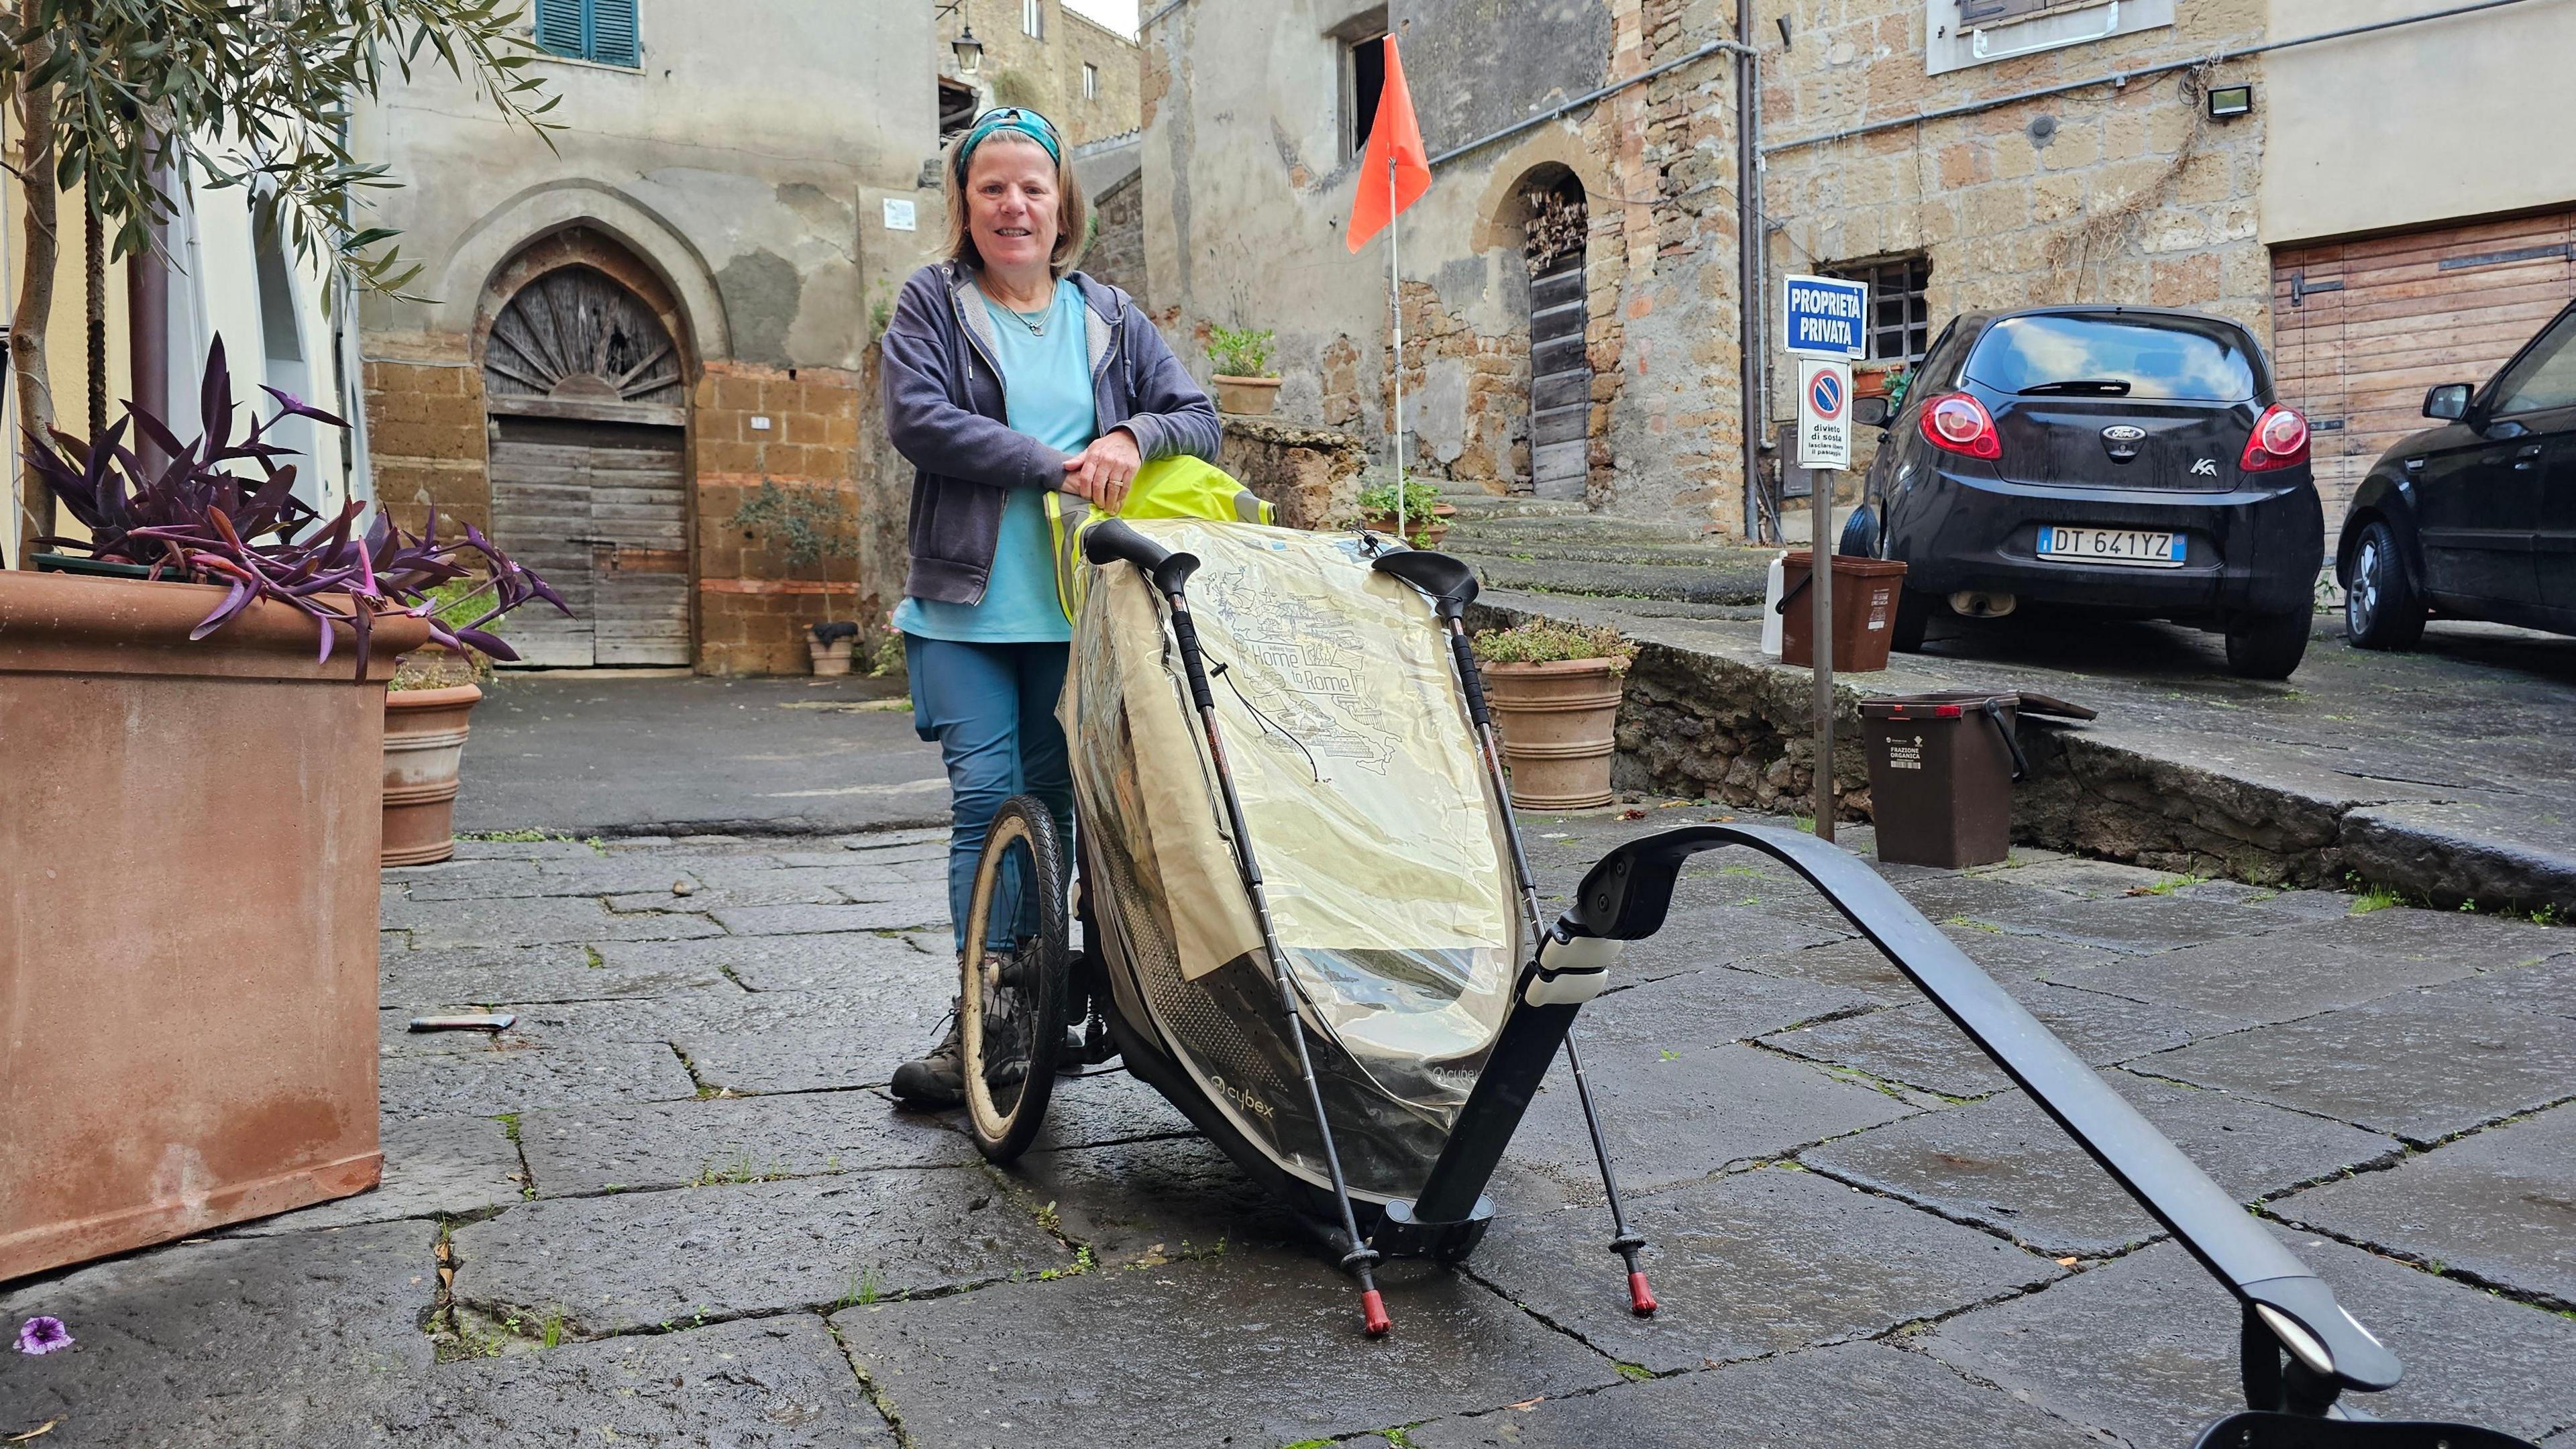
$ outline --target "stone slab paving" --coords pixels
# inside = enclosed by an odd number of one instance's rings
[[[1359,1337],[1357,1289],[1302,1255],[1233,1250],[1219,1257],[839,1312],[832,1319],[854,1361],[885,1399],[911,1444],[920,1449],[1027,1446],[1032,1449],[1290,1443],[1401,1425],[1457,1412],[1621,1382],[1611,1363],[1474,1284],[1450,1274],[1419,1268],[1383,1275],[1387,1305],[1399,1328],[1375,1343]]]
[[[2439,988],[2380,998],[2365,1005],[2214,1039],[2139,1060],[2135,1069],[2352,1122],[2421,1145],[2576,1097],[2576,1035],[2561,1018]]]
[[[1864,1342],[1672,1376],[1594,1394],[1536,1399],[1471,1417],[1446,1418],[1407,1429],[1404,1442],[1416,1449],[1601,1449],[1607,1446],[1701,1449],[1705,1446],[1867,1446],[1873,1449],[1957,1449],[1970,1444],[2001,1449],[2100,1449],[2099,1437],[1999,1390],[1972,1384],[1951,1369],[1923,1356]]]
[[[2269,1024],[2366,1002],[2399,990],[2448,982],[2484,970],[2530,964],[2567,947],[2562,934],[2548,928],[2426,911],[2382,910],[2306,926],[2267,940],[2258,961],[2249,963],[2242,951],[2226,944],[2186,949],[2053,978],[2100,992],[2188,1008],[2254,1024]]]
[[[1815,1024],[1763,1037],[1765,1046],[1955,1098],[1983,1097],[2009,1088],[2012,1081],[1930,1002],[1920,1001],[1905,1007]],[[2003,983],[2019,1002],[2091,1066],[2109,1065],[2186,1044],[2201,1037],[2229,1030],[2236,1024],[2205,1013],[2120,998],[2078,988],[2006,976]]]
[[[385,1424],[397,1443],[422,1449],[483,1449],[502,1444],[758,1445],[762,1449],[893,1449],[896,1440],[820,1317],[799,1315],[719,1325],[695,1331],[560,1345],[551,1351],[440,1365],[415,1392],[402,1396],[386,1411]]]
[[[2576,1312],[2576,1104],[2491,1129],[2399,1162],[2393,1169],[2323,1184],[2273,1204],[2273,1211],[2285,1220],[2557,1308]]]
[[[463,1219],[484,1216],[523,1201],[527,1176],[520,1153],[501,1120],[477,1116],[442,1116],[386,1123],[382,1128],[383,1176],[378,1188],[360,1195],[254,1221],[227,1231],[237,1235],[271,1235],[408,1219]]]
[[[2045,1292],[1953,1318],[1922,1339],[1922,1347],[1948,1363],[2063,1417],[2115,1433],[2132,1445],[2184,1446],[2202,1424],[2240,1401],[2235,1350],[2240,1314],[2232,1298],[2176,1245],[2167,1242],[2071,1278]],[[2380,1417],[2455,1417],[2534,1439],[2576,1422],[2576,1323],[2308,1234],[2284,1234],[2284,1241],[2407,1366],[2397,1388],[2359,1401]]]
[[[1973,1105],[1922,1115],[1808,1150],[1800,1160],[1823,1173],[1913,1202],[1956,1221],[1972,1223],[2054,1256],[2105,1256],[2161,1236],[2160,1228],[2030,1099],[2016,1090]],[[2342,1172],[2393,1161],[2402,1147],[2392,1139],[2339,1122],[2115,1071],[2106,1075],[2122,1095],[2233,1196],[2249,1201]]]
[[[1628,1204],[1632,1226],[1651,1241],[1643,1264],[1662,1307],[1650,1320],[1631,1313],[1621,1260],[1606,1248],[1610,1233],[1605,1213],[1588,1207],[1522,1215],[1499,1222],[1470,1263],[1473,1274],[1605,1354],[1659,1373],[1721,1364],[1816,1344],[1870,1336],[2043,1286],[2065,1271],[2050,1261],[1971,1228],[1928,1219],[1917,1210],[1812,1173],[1777,1167],[1753,1170],[1636,1199]]]
[[[620,1191],[679,1187],[697,1183],[774,1180],[895,1167],[965,1166],[979,1160],[971,1139],[941,1122],[897,1113],[888,1097],[858,1090],[647,1104],[608,1104],[526,1112],[518,1120],[518,1143],[538,1198],[575,1197]]]
[[[0,1435],[20,1435],[51,1422],[57,1427],[31,1442],[43,1449],[155,1449],[159,1446],[336,1445],[357,1442],[361,1426],[432,1367],[435,1345],[420,1326],[437,1296],[430,1224],[394,1223],[276,1236],[188,1242],[0,1289],[0,1314],[12,1336],[21,1320],[39,1313],[61,1319],[75,1338],[73,1348],[40,1357],[0,1350]]]
[[[456,1301],[493,1315],[514,1312],[531,1321],[555,1311],[587,1337],[949,1289],[1063,1268],[1072,1256],[981,1168],[865,1171],[818,1178],[529,1203],[499,1217],[456,1229]]]
[[[0,1289],[9,1312],[62,1314],[81,1343],[47,1359],[0,1354],[0,1438],[59,1420],[39,1444],[893,1443],[896,1432],[823,1323],[887,1369],[873,1380],[912,1443],[1266,1444],[1412,1427],[1406,1443],[2059,1442],[2104,1430],[2198,1423],[2228,1409],[2232,1325],[2186,1333],[2147,1280],[2169,1246],[2098,1262],[2153,1229],[2017,1095],[1951,1102],[1995,1084],[1847,923],[1781,868],[1742,850],[1700,858],[1663,936],[1635,948],[1578,1027],[1667,1310],[1652,1324],[1625,1315],[1588,1137],[1565,1077],[1543,1092],[1493,1189],[1507,1216],[1463,1275],[1413,1263],[1388,1270],[1398,1340],[1362,1341],[1350,1283],[1162,1099],[1113,1068],[1066,1081],[1038,1147],[1007,1170],[982,1164],[953,1117],[901,1113],[875,1086],[935,1036],[953,986],[941,832],[464,842],[453,865],[388,874],[383,997],[386,1184],[358,1197]],[[1992,869],[1884,872],[1947,919],[1946,934],[2026,999],[2121,1001],[2068,1033],[2105,1059],[2183,1029],[2197,1040],[2133,1062],[2205,1088],[2114,1074],[2231,1192],[2393,1257],[2347,1253],[2374,1290],[2432,1307],[2398,1324],[2411,1382],[2532,1383],[2507,1425],[2558,1432],[2568,1320],[2543,1310],[2563,1294],[2559,1117],[2501,1122],[2384,1170],[2278,1195],[2396,1155],[2388,1130],[2453,1132],[2576,1094],[2565,1046],[2576,935],[2403,909],[2350,918],[2351,897],[2201,884],[2026,849]],[[1539,818],[1536,856],[1555,899],[1618,840],[1719,813],[1704,807]],[[2151,992],[2202,973],[2211,984],[2263,979],[2325,1014],[2224,1034],[2249,1018]],[[2044,1379],[2012,1380],[2026,1335],[1997,1330],[2003,1363],[1961,1371],[1918,1352],[2067,1304],[2071,1329],[2045,1334]],[[412,1012],[484,1003],[521,1015],[500,1039],[408,1034]],[[1847,1047],[1813,1063],[1778,1048],[1835,1034]],[[442,1297],[435,1252],[445,1233],[457,1281]]]

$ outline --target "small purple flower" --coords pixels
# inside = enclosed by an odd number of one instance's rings
[[[29,1318],[20,1328],[17,1339],[18,1351],[30,1355],[42,1355],[72,1346],[74,1340],[60,1319],[42,1315]]]

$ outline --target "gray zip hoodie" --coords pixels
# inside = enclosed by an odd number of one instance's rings
[[[908,527],[908,596],[953,603],[980,604],[991,572],[1008,488],[1060,489],[1065,454],[1008,427],[993,321],[979,298],[972,271],[960,262],[941,262],[919,269],[904,285],[881,342],[884,408],[892,443],[917,470]],[[1186,453],[1214,461],[1222,439],[1215,408],[1126,293],[1075,271],[1070,277],[1084,296],[1087,352],[1093,377],[1097,431],[1124,427],[1135,437],[1144,462]]]

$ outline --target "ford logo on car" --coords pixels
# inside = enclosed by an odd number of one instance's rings
[[[2133,425],[2122,424],[2105,427],[2101,433],[2107,453],[2111,460],[2118,463],[2126,463],[2134,460],[2138,454],[2138,443],[2147,435],[2144,429]]]
[[[2109,442],[2116,444],[2133,444],[2142,440],[2147,435],[2144,429],[2129,425],[2116,425],[2103,429],[2102,436]]]

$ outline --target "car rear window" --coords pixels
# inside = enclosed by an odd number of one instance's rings
[[[1968,377],[1995,390],[2154,399],[2237,402],[2257,396],[2256,366],[2247,338],[2227,324],[2176,318],[2063,316],[2008,317],[1994,324],[1980,341],[1965,370]],[[2127,386],[2084,389],[2078,385],[2097,381]]]

